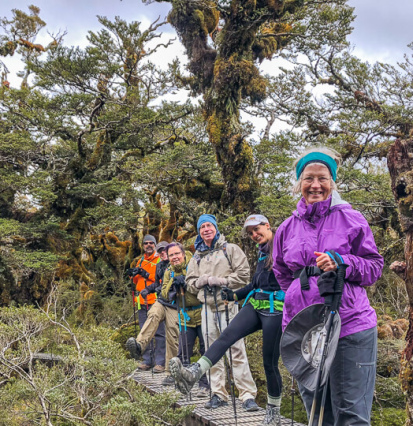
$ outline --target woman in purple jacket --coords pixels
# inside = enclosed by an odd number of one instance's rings
[[[332,250],[340,254],[347,265],[346,276],[340,311],[342,327],[336,355],[330,370],[328,394],[326,402],[323,425],[369,425],[375,382],[377,343],[376,315],[368,300],[365,287],[374,284],[381,274],[384,260],[378,252],[371,229],[362,214],[355,210],[346,202],[342,200],[337,192],[335,183],[339,161],[339,155],[326,147],[307,151],[294,163],[297,178],[296,191],[301,193],[302,197],[291,217],[284,221],[278,229],[274,239],[273,266],[275,277],[286,294],[283,317],[283,329],[299,311],[310,305],[317,303],[324,303],[324,299],[320,296],[317,284],[317,276],[311,276],[311,269],[307,275],[307,280],[296,278],[301,270],[308,266],[316,266],[323,271],[335,271],[338,267],[326,252]],[[301,395],[309,416],[314,394],[298,382]]]

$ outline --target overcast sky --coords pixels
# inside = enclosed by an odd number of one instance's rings
[[[34,4],[41,9],[40,17],[47,23],[48,32],[56,33],[60,30],[67,31],[64,44],[85,46],[87,44],[86,35],[88,30],[98,30],[100,26],[96,18],[97,14],[113,19],[116,15],[128,21],[136,20],[141,22],[145,28],[160,15],[163,19],[167,14],[170,8],[168,3],[153,3],[145,6],[140,0],[19,0],[0,0],[1,10],[1,15],[11,18],[11,8],[17,8],[26,11],[29,4]],[[408,52],[407,44],[413,41],[413,0],[394,0],[390,2],[386,0],[349,0],[349,4],[355,8],[356,19],[354,25],[355,29],[350,39],[355,48],[355,54],[372,62],[377,60],[395,63],[403,58],[403,54]],[[162,61],[167,62],[176,56],[183,57],[184,51],[177,41],[174,48],[162,53]],[[9,79],[13,85],[13,75],[16,71],[16,59],[5,61],[11,71]],[[174,37],[174,30],[169,25],[164,27],[165,37]],[[39,40],[40,43],[51,41],[44,30]]]

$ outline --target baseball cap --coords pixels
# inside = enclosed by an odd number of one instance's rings
[[[268,219],[263,215],[258,214],[254,214],[249,216],[248,216],[244,223],[244,225],[242,231],[242,236],[245,237],[247,236],[247,227],[251,226],[255,226],[258,225],[262,223],[269,223]]]
[[[165,250],[169,243],[165,241],[163,241],[159,242],[156,246],[156,250],[159,254],[159,251]]]

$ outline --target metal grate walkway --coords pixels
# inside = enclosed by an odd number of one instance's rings
[[[212,410],[205,409],[204,404],[208,401],[209,397],[203,398],[199,398],[192,395],[191,399],[182,395],[176,405],[181,406],[194,405],[196,406],[192,414],[191,419],[187,419],[185,426],[222,426],[235,425],[234,413],[231,401],[230,400],[227,406]],[[152,375],[151,371],[145,372],[137,370],[134,375],[134,379],[140,384],[144,386],[149,392],[153,394],[165,392],[170,392],[175,389],[170,386],[162,386],[162,382],[166,375],[165,373]],[[239,399],[236,400],[237,414],[237,425],[244,425],[255,426],[262,425],[264,418],[265,410],[261,408],[255,412],[245,412]],[[286,418],[282,418],[282,426],[292,426],[291,420]],[[294,426],[304,426],[303,424],[294,422]]]

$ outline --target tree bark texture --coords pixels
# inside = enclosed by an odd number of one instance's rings
[[[392,188],[398,207],[399,218],[402,229],[406,234],[405,253],[405,257],[406,267],[404,272],[405,278],[405,283],[409,301],[409,327],[406,336],[406,345],[402,355],[400,376],[402,387],[406,394],[407,398],[407,425],[413,425],[413,314],[413,139],[398,139],[390,148],[387,158],[392,184]]]
[[[192,76],[188,81],[194,94],[204,94],[204,114],[210,141],[214,147],[225,185],[221,200],[222,209],[230,210],[234,215],[254,210],[254,201],[259,182],[253,171],[254,162],[252,149],[247,140],[240,121],[240,107],[242,99],[248,99],[252,103],[262,101],[266,96],[267,85],[254,62],[269,58],[281,47],[281,41],[276,35],[277,31],[285,33],[285,26],[276,22],[287,10],[290,14],[301,2],[297,1],[272,0],[262,1],[242,0],[234,1],[225,9],[220,8],[216,1],[204,1],[170,0],[173,7],[168,19],[175,28],[187,52],[190,61],[188,68]],[[256,36],[264,29],[275,35],[264,39]],[[208,41],[209,36],[214,39],[214,49]]]

